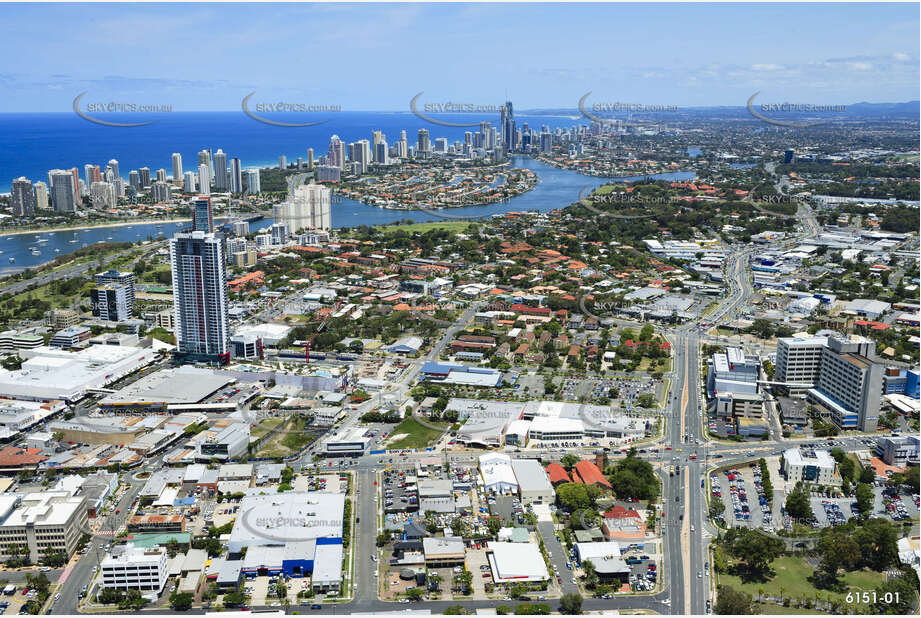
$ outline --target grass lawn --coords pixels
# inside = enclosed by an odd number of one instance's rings
[[[260,438],[271,430],[275,428],[287,419],[280,417],[278,418],[266,418],[257,426],[251,430],[251,438]]]
[[[401,230],[411,233],[416,232],[422,233],[436,229],[444,229],[456,232],[462,232],[470,225],[470,221],[445,221],[443,222],[437,222],[419,223],[403,225],[390,225],[383,228],[385,233]]]
[[[276,458],[288,456],[296,452],[305,445],[315,440],[317,436],[316,432],[305,431],[304,419],[296,418],[291,418],[280,432],[264,443],[254,455],[255,458],[266,457]],[[270,421],[282,421],[286,419],[270,419],[263,420],[257,429],[265,428],[263,435],[272,427]]]
[[[670,371],[671,359],[669,358],[665,359],[665,366],[657,364],[658,365],[653,366],[653,362],[660,359],[643,358],[638,367],[637,371],[652,373],[658,371],[663,373],[667,373]]]
[[[758,599],[759,589],[763,589],[766,596],[781,597],[780,587],[783,587],[783,598],[814,600],[817,592],[821,599],[837,599],[844,604],[846,593],[838,593],[826,590],[818,590],[807,580],[815,570],[801,558],[793,556],[782,556],[774,561],[771,566],[775,573],[774,578],[766,582],[752,582],[743,584],[738,576],[723,574],[719,575],[719,582],[750,594],[754,599]],[[865,570],[846,573],[842,578],[847,588],[854,591],[871,591],[884,582],[886,578],[883,574]],[[845,605],[851,609],[854,607]]]
[[[388,443],[387,447],[393,449],[403,449],[424,448],[434,443],[444,432],[448,426],[447,424],[434,424],[441,427],[441,429],[432,429],[421,424],[413,418],[409,417],[404,420],[391,431],[391,435],[407,434],[405,436],[393,442]]]

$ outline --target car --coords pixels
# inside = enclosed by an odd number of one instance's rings
[[[700,571],[698,571],[697,576],[698,578],[702,578],[702,572]]]
[[[310,607],[311,610],[318,610],[322,609],[322,605],[320,604],[312,604]]]

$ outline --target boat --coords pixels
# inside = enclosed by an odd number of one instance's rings
[[[60,249],[59,248],[55,248],[54,251],[55,253],[59,253],[60,251]]]
[[[106,240],[112,240],[113,238],[112,236],[108,236],[107,238],[106,236]]]
[[[37,241],[40,244],[49,242],[49,239],[46,239],[42,238]]]
[[[30,251],[34,251],[36,248],[33,246],[29,246],[31,247],[28,247],[29,252]]]
[[[14,263],[15,262],[15,258],[14,257],[10,257],[9,260],[10,263]]]
[[[73,239],[67,242],[72,243],[77,243],[80,241],[76,239]]]
[[[41,255],[41,252],[37,249],[33,249],[31,253],[33,256],[37,256]]]

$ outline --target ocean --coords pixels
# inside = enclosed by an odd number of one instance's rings
[[[77,167],[82,175],[85,163],[96,163],[103,167],[111,157],[119,160],[120,174],[126,178],[128,170],[148,166],[153,173],[161,166],[171,175],[171,153],[181,151],[185,171],[197,166],[197,152],[205,148],[222,149],[230,157],[238,156],[246,167],[277,166],[277,157],[284,153],[292,163],[312,146],[317,156],[325,154],[330,136],[336,134],[346,142],[371,137],[371,130],[382,130],[390,143],[399,137],[400,129],[406,129],[408,141],[415,142],[417,129],[428,128],[432,142],[438,137],[462,140],[465,128],[436,126],[408,113],[341,113],[324,125],[298,128],[286,128],[264,125],[241,114],[229,113],[160,114],[158,124],[131,128],[101,127],[71,114],[0,114],[0,136],[7,146],[0,153],[0,177],[8,190],[12,179],[23,174],[34,181],[45,179],[48,169]],[[188,224],[170,223],[160,225],[150,224],[0,236],[0,274],[35,266],[87,244],[103,241],[137,241],[169,235]],[[533,190],[507,201],[486,206],[447,209],[440,211],[446,217],[483,217],[513,211],[547,211],[574,203],[582,192],[591,190],[610,180],[555,168],[527,157],[511,157],[512,166],[534,170],[540,180]],[[332,221],[335,228],[385,224],[408,219],[415,221],[438,221],[444,219],[422,211],[389,210],[370,206],[345,198],[336,198],[332,207]],[[571,126],[577,122],[567,117],[536,116],[529,119],[533,126]],[[654,176],[661,179],[686,180],[696,177],[694,172],[676,172]],[[250,224],[253,231],[269,226],[273,222],[269,217]],[[469,116],[446,117],[453,122],[472,122]],[[120,123],[139,120],[119,117]],[[616,179],[637,180],[641,177]]]

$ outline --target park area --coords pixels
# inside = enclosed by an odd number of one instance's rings
[[[802,556],[780,556],[769,565],[773,575],[766,581],[743,581],[740,576],[723,573],[719,575],[719,585],[726,585],[750,595],[755,602],[760,604],[766,614],[781,613],[781,610],[789,609],[791,613],[806,613],[817,606],[820,610],[829,608],[838,602],[845,613],[853,613],[857,606],[846,602],[847,592],[872,591],[887,580],[884,574],[864,569],[845,573],[840,577],[845,587],[844,592],[818,589],[811,583],[816,567],[810,564]],[[864,607],[858,613],[866,613],[868,607]]]

